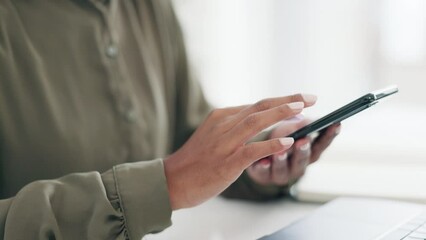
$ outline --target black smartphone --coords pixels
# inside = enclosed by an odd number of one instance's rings
[[[306,136],[320,131],[335,123],[341,122],[343,120],[372,106],[376,104],[381,99],[390,95],[394,94],[398,92],[397,86],[390,86],[390,87],[369,93],[361,97],[338,109],[325,116],[298,130],[288,136],[293,138],[296,140],[306,137]]]

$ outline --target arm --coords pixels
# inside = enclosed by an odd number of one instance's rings
[[[212,112],[183,146],[165,160],[156,160],[145,162],[130,163],[119,165],[101,175],[95,172],[89,173],[72,174],[56,180],[37,181],[26,186],[13,198],[0,202],[0,233],[4,239],[73,239],[139,239],[146,234],[160,231],[170,225],[170,211],[195,206],[220,193],[240,176],[245,169],[259,159],[289,149],[293,143],[293,138],[279,138],[247,144],[247,141],[264,129],[283,119],[291,118],[313,103],[304,101],[302,94],[264,100],[252,105],[218,109]]]
[[[15,197],[0,201],[0,235],[5,239],[141,239],[143,235],[160,231],[169,226],[171,213],[162,159],[152,161],[124,164],[116,166],[112,169],[102,174],[95,172],[73,174],[65,176],[59,179],[33,182],[19,191]]]

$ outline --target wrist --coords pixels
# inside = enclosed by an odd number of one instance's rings
[[[180,162],[178,158],[176,153],[171,155],[164,160],[164,168],[170,200],[170,203],[172,210],[177,210],[188,206],[190,204],[185,204],[186,200],[185,193],[183,185],[184,179],[181,177],[184,176],[181,172],[182,167],[179,166]]]

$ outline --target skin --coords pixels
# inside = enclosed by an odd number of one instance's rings
[[[305,172],[307,166],[317,161],[325,150],[339,133],[341,128],[340,123],[329,127],[314,140],[308,137],[296,141],[292,147],[285,151],[280,152],[267,157],[260,160],[251,165],[246,171],[253,181],[261,185],[271,185],[284,186],[301,177]],[[289,135],[289,134],[306,125],[309,121],[299,118],[298,119],[289,120],[281,122],[279,126],[272,131],[270,138],[275,138]]]
[[[188,141],[177,151],[164,160],[164,166],[170,198],[170,203],[173,210],[195,206],[217,195],[225,189],[241,175],[244,170],[258,160],[277,153],[287,151],[293,144],[294,140],[290,138],[274,138],[264,141],[252,143],[247,143],[247,141],[264,129],[280,121],[292,118],[301,112],[304,107],[312,106],[316,102],[316,97],[312,95],[295,95],[277,98],[266,99],[251,105],[218,109],[214,110],[198,128]]]

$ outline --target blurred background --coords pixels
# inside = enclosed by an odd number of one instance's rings
[[[320,117],[368,92],[394,84],[398,85],[400,92],[369,109],[343,122],[341,133],[319,161],[308,168],[305,175],[292,190],[296,199],[311,202],[324,202],[339,196],[366,196],[381,197],[426,203],[426,125],[426,1],[421,0],[173,0],[183,28],[194,75],[201,81],[208,99],[216,106],[220,107],[254,102],[262,98],[304,92],[316,94],[319,100],[315,106],[304,111],[305,115],[313,119]],[[168,239],[188,235],[200,237],[192,239],[250,239],[280,228],[310,212],[315,205],[290,201],[270,203],[264,205],[230,201],[217,198],[190,211],[173,213],[174,226],[154,239]],[[191,223],[186,225],[184,220]]]
[[[314,119],[323,115],[367,92],[385,87],[392,84],[397,84],[401,92],[370,109],[344,122],[341,136],[330,150],[351,153],[370,151],[385,153],[394,160],[403,160],[409,162],[426,161],[426,151],[423,138],[426,134],[426,1],[420,0],[264,0],[174,0],[177,13],[183,28],[194,74],[201,81],[208,99],[216,106],[227,106],[253,102],[266,97],[285,95],[300,92],[314,93],[319,97],[317,105],[310,109],[305,110],[305,115]],[[373,160],[391,160],[387,156]]]
[[[426,84],[422,80],[426,79],[426,3],[421,0],[319,0],[265,0],[261,1],[253,0],[175,0],[175,5],[185,33],[188,48],[196,74],[206,87],[209,99],[216,105],[225,105],[249,102],[266,96],[288,94],[301,91],[314,92],[321,96],[331,96],[338,103],[367,90],[391,84],[398,84],[402,90],[398,97],[400,101],[410,105],[426,106],[426,99],[415,96],[421,95]]]

